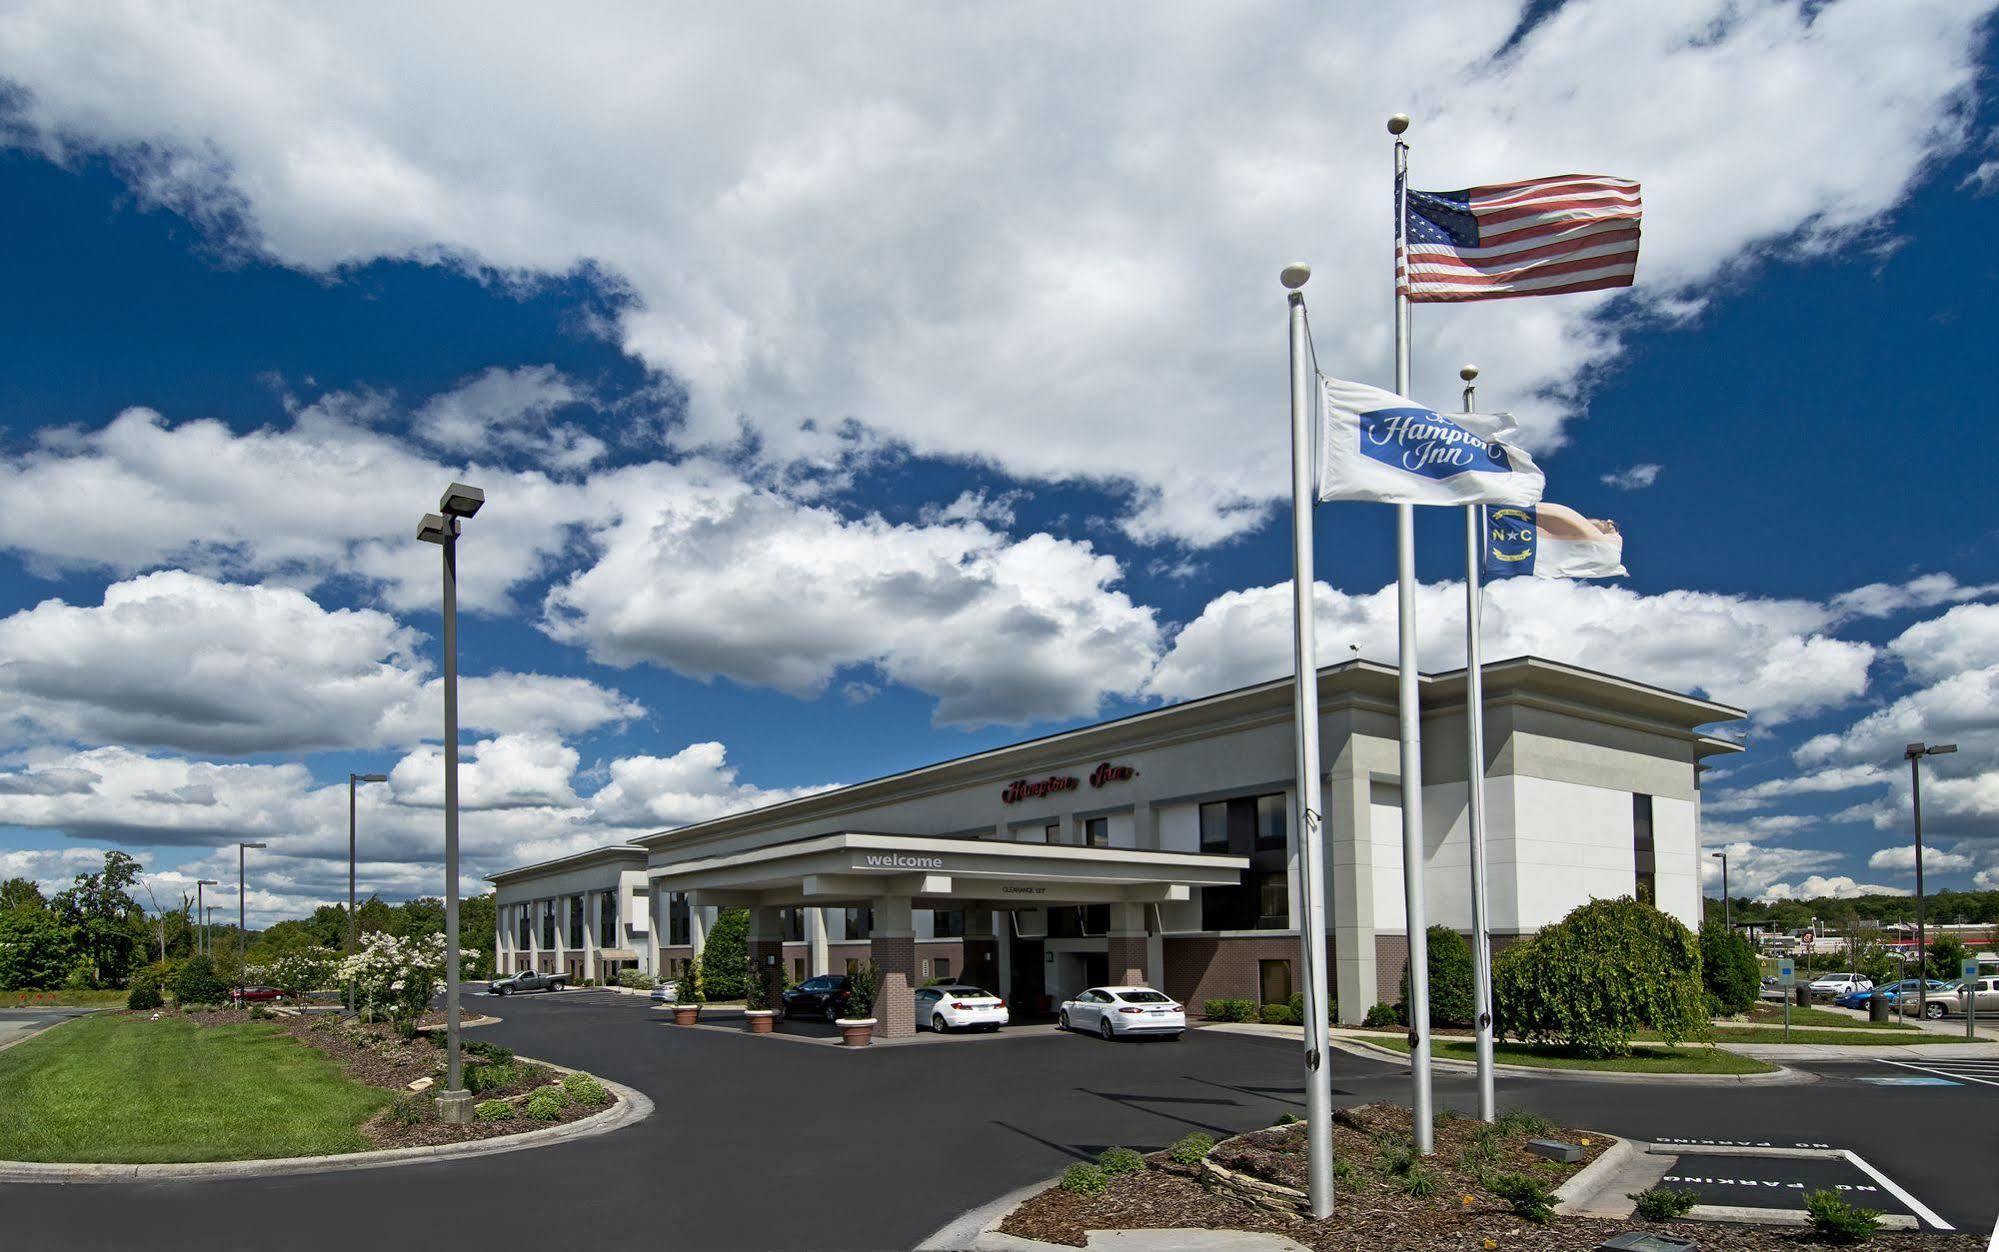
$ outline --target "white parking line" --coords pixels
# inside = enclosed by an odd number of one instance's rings
[[[1851,1150],[1842,1150],[1842,1155],[1854,1165],[1874,1179],[1907,1207],[1935,1229],[1942,1231],[1955,1230],[1952,1226],[1906,1191]]]
[[[1906,1061],[1890,1060],[1885,1063],[1901,1067],[1983,1085],[1999,1087],[1999,1070],[1987,1070],[1981,1069],[1976,1072],[1967,1072],[1972,1066],[1985,1064],[1981,1062],[1969,1062],[1964,1065],[1954,1065],[1949,1068],[1921,1065]],[[1978,1076],[1991,1073],[1992,1077]]]
[[[1999,1252],[1999,1220],[1995,1220],[1995,1224],[1992,1236],[1988,1246],[1988,1252]]]

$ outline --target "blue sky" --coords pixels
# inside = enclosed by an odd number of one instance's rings
[[[222,866],[236,838],[271,841],[259,912],[275,918],[344,888],[345,773],[392,772],[367,798],[368,884],[391,896],[435,891],[435,554],[412,531],[451,476],[485,485],[491,504],[466,530],[463,671],[487,682],[471,715],[467,840],[475,873],[1278,674],[1288,667],[1281,262],[1308,257],[1321,364],[1378,383],[1386,370],[1386,112],[1416,112],[1415,186],[1441,188],[1587,166],[1645,182],[1646,244],[1633,293],[1417,310],[1417,394],[1452,408],[1457,364],[1478,361],[1484,407],[1519,411],[1558,501],[1619,522],[1632,575],[1615,587],[1519,582],[1494,590],[1494,653],[1533,651],[1742,704],[1748,750],[1709,785],[1708,844],[1731,849],[1738,887],[1786,895],[1908,888],[1900,743],[1958,738],[1929,792],[1936,884],[1999,884],[1999,554],[1983,423],[1993,261],[1962,243],[1988,235],[1998,203],[1990,23],[1968,6],[1847,3],[1805,8],[1558,6],[1516,40],[1514,14],[1467,11],[1464,53],[1424,66],[1419,92],[1365,73],[1312,98],[1262,97],[1248,65],[1286,15],[1270,5],[1135,31],[1103,16],[1047,39],[1054,10],[1011,18],[982,52],[923,22],[822,34],[896,49],[875,66],[804,44],[778,48],[767,92],[747,94],[693,52],[742,49],[752,34],[725,21],[661,38],[647,94],[579,102],[576,87],[652,20],[636,10],[595,16],[546,61],[525,22],[491,33],[520,90],[497,94],[440,10],[367,59],[378,16],[94,19],[58,9],[0,17],[0,342],[0,872],[58,881],[112,842],[137,850],[166,892]],[[1330,504],[1318,512],[1323,655],[1391,656],[1393,555],[1386,508]],[[1427,665],[1455,665],[1459,517],[1418,511]],[[1429,57],[1360,11],[1335,13],[1287,55],[1326,75],[1357,47]],[[1064,72],[1133,37],[1173,74]],[[1615,45],[1631,81],[1681,101],[1683,117],[1650,120],[1599,63]],[[1763,84],[1756,128],[1716,128],[1745,74]],[[1269,107],[1271,138],[1246,137],[1209,116]],[[921,67],[938,55],[987,94],[959,92]],[[305,34],[326,59],[280,73]]]

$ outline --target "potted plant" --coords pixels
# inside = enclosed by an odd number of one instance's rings
[[[770,987],[763,970],[758,967],[754,957],[745,957],[745,1018],[750,1033],[767,1034],[772,1032],[775,1015],[771,1005]]]
[[[853,1047],[871,1045],[873,1029],[877,1020],[872,1016],[876,996],[877,974],[875,965],[870,961],[857,966],[849,977],[846,1008],[849,1016],[837,1019],[836,1024],[841,1031],[843,1045]]]
[[[701,958],[696,957],[688,959],[678,981],[674,1006],[675,1025],[691,1026],[697,1024],[701,1005],[706,1000]]]

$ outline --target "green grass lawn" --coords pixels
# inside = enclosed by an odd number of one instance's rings
[[[370,1146],[359,1126],[392,1099],[391,1093],[354,1082],[325,1056],[260,1022],[200,1028],[181,1018],[102,1015],[66,1022],[0,1054],[0,1160],[126,1163],[189,1162],[270,1158],[366,1150]]]
[[[129,993],[123,990],[47,991],[24,990],[0,992],[0,1008],[41,1007],[124,1007]]]
[[[1493,1051],[1496,1063],[1548,1068],[1626,1072],[1731,1075],[1767,1073],[1776,1068],[1758,1060],[1715,1049],[1638,1045],[1628,1057],[1601,1059],[1577,1058],[1552,1047],[1512,1042],[1497,1042]],[[1435,1058],[1469,1062],[1477,1059],[1473,1040],[1433,1036],[1432,1048]],[[1370,1036],[1368,1042],[1400,1052],[1409,1051],[1405,1035]]]
[[[1783,1043],[1846,1046],[1915,1046],[1964,1042],[1962,1035],[1928,1032],[1913,1028],[1902,1030],[1861,1029],[1793,1031],[1787,1041],[1781,1024],[1733,1027],[1717,1024],[1712,1031],[1716,1042],[1762,1044]]]
[[[1831,1027],[1852,1030],[1917,1031],[1918,1027],[1892,1020],[1877,1023],[1864,1018],[1858,1018],[1820,1008],[1792,1005],[1790,1021],[1793,1026]],[[1749,1012],[1749,1025],[1781,1025],[1784,1020],[1784,1010],[1781,1004],[1760,1003]],[[1727,1028],[1731,1023],[1719,1022],[1717,1028]]]

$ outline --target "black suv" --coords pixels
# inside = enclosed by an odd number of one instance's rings
[[[849,979],[846,974],[815,976],[782,993],[783,1009],[787,1017],[818,1016],[831,1023],[845,1015],[849,998]]]

